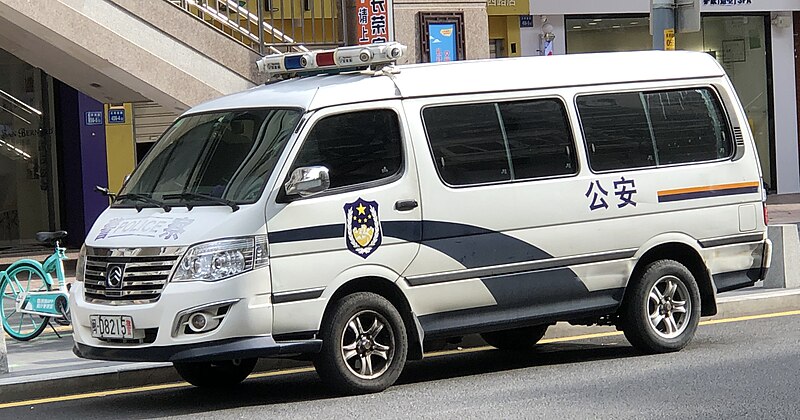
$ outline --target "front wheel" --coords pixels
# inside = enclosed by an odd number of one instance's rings
[[[197,387],[210,388],[223,388],[235,386],[244,380],[253,370],[257,361],[256,357],[251,359],[238,359],[227,361],[201,362],[175,362],[174,366],[180,376],[187,382]]]
[[[323,345],[320,353],[315,357],[314,364],[321,379],[334,389],[345,394],[354,394],[379,392],[389,387],[397,380],[405,364],[408,348],[406,329],[399,312],[388,300],[374,293],[362,292],[349,295],[337,302],[334,310],[323,325],[322,332]]]
[[[648,265],[638,279],[634,279],[622,310],[623,330],[627,339],[635,348],[646,353],[660,353],[676,351],[686,346],[693,337],[698,325],[701,311],[699,290],[693,275],[683,264],[673,260],[658,260]]]
[[[3,328],[12,338],[22,341],[28,341],[40,335],[46,327],[48,322],[48,317],[45,317],[18,312],[16,308],[17,302],[22,299],[25,292],[49,291],[51,288],[44,275],[37,267],[26,264],[22,264],[13,268],[7,272],[7,276],[0,285],[0,312]]]

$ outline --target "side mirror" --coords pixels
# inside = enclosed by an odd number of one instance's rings
[[[114,193],[110,192],[108,188],[97,185],[96,185],[94,189],[95,191],[100,193],[105,196],[110,197],[114,199],[116,195]]]
[[[328,167],[323,166],[312,166],[308,167],[301,167],[294,170],[285,185],[285,190],[287,195],[299,195],[302,197],[307,197],[324,191],[330,188],[330,180]]]

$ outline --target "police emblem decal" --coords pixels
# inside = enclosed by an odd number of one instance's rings
[[[367,201],[359,197],[355,202],[344,204],[344,210],[346,218],[345,225],[345,238],[348,249],[357,255],[365,259],[375,251],[380,246],[382,239],[382,231],[378,214],[378,203],[374,201]]]

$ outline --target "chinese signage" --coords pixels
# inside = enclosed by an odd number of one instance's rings
[[[612,183],[614,187],[614,195],[617,196],[616,200],[611,199],[608,189],[604,188],[600,180],[596,180],[590,183],[587,191],[584,196],[591,201],[588,205],[589,210],[593,211],[602,209],[606,211],[609,207],[609,202],[619,208],[630,206],[636,207],[635,195],[637,192],[634,179],[626,179],[622,177],[618,180],[614,180]]]
[[[125,109],[124,108],[120,109],[108,109],[108,117],[107,119],[109,124],[124,124],[126,119],[125,114]]]
[[[103,115],[102,111],[86,111],[85,114],[85,125],[90,126],[103,125]]]
[[[530,10],[529,1],[525,0],[487,0],[487,13],[489,16],[530,15]]]
[[[520,18],[520,28],[533,28],[533,16],[531,15],[522,15],[518,18]]]
[[[357,29],[358,39],[358,44],[362,45],[374,43],[383,43],[392,39],[391,8],[391,2],[388,0],[356,0]]]
[[[702,3],[704,5],[718,5],[727,6],[744,5],[748,5],[752,4],[752,0],[703,0]]]
[[[455,23],[429,23],[429,40],[430,62],[444,62],[457,60],[456,40],[457,36]]]

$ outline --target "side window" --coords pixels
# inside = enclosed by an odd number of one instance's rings
[[[304,142],[291,170],[301,167],[322,165],[329,169],[331,188],[342,187],[386,178],[398,173],[402,166],[402,147],[398,115],[392,110],[382,109],[346,113],[326,117],[317,122]]]
[[[729,139],[726,121],[716,97],[707,88],[646,94],[647,106],[651,117],[658,155],[658,164],[662,165],[714,160],[732,156],[732,143]]]
[[[655,166],[655,153],[647,117],[639,93],[621,93],[578,97],[577,104],[582,126],[588,149],[590,167],[594,170],[601,171],[625,168],[637,168]]]
[[[598,171],[635,168],[716,160],[731,156],[733,148],[727,124],[718,101],[710,89],[702,88],[668,91],[607,94],[581,96],[576,101],[588,150],[589,162],[592,169]]]
[[[536,100],[429,107],[423,110],[423,116],[436,167],[443,180],[449,185],[470,185],[494,182],[510,181],[573,174],[577,172],[574,144],[563,104],[555,99]]]
[[[440,175],[446,183],[453,185],[464,185],[511,180],[509,163],[501,127],[496,113],[495,104],[473,104],[427,108],[423,112],[428,137],[432,146],[436,165]]]

